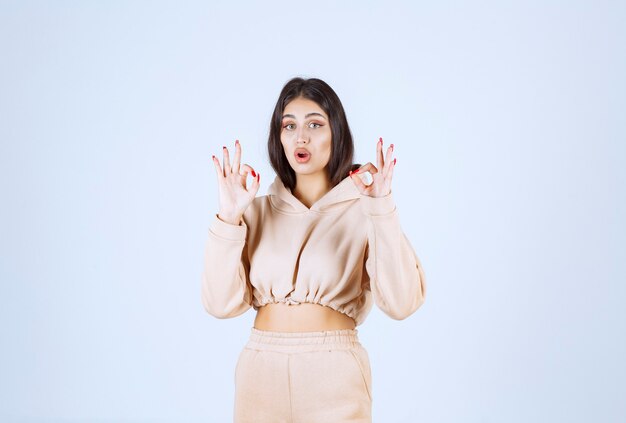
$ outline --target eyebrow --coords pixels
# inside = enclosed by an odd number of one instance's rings
[[[323,115],[317,112],[312,112],[305,115],[305,119],[313,115],[316,115],[326,119]],[[294,118],[295,120],[295,116],[292,114],[286,114],[281,118]]]

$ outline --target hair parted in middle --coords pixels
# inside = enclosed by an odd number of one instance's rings
[[[292,191],[296,184],[296,174],[287,159],[281,142],[282,118],[284,110],[288,103],[297,98],[301,97],[316,102],[328,116],[332,137],[330,158],[326,168],[326,172],[333,187],[343,180],[348,175],[349,171],[361,167],[352,163],[354,154],[354,146],[352,136],[341,101],[333,89],[325,82],[317,78],[308,78],[294,77],[287,82],[281,91],[271,118],[268,143],[268,152],[271,165],[285,186]]]

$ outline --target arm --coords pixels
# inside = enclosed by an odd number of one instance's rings
[[[249,281],[249,265],[246,240],[247,226],[242,219],[239,225],[227,223],[218,218],[216,214],[210,227],[204,254],[204,267],[202,279],[202,302],[207,312],[217,318],[231,318],[242,314],[252,306],[252,287]]]
[[[362,209],[368,220],[368,243],[366,251],[366,270],[370,278],[370,286],[375,303],[382,311],[393,319],[400,320],[405,319],[417,310],[424,303],[426,291],[425,275],[421,263],[409,241],[401,228],[395,204],[391,192],[387,196],[379,197],[361,196]]]

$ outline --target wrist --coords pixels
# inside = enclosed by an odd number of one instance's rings
[[[224,222],[233,225],[241,226],[241,216],[229,216],[218,212],[217,217]]]

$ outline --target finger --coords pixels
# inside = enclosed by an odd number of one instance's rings
[[[359,168],[355,173],[363,174],[364,172],[369,171],[370,171],[371,174],[374,174],[378,172],[378,169],[370,162],[367,163]]]
[[[235,143],[235,156],[232,165],[232,172],[235,173],[239,173],[240,162],[241,156],[241,146],[238,140],[236,140]]]
[[[382,151],[383,147],[383,140],[381,136],[377,144],[376,155],[376,159],[378,168],[383,169],[384,165],[383,155]]]
[[[224,174],[219,161],[215,155],[213,155],[212,158],[213,163],[219,180],[220,176],[222,179],[224,176]]]
[[[244,173],[245,174],[249,173],[252,174],[253,177],[256,177],[256,173],[253,168],[249,164],[245,163],[241,165],[240,169],[240,173]]]
[[[251,197],[255,197],[257,192],[258,192],[260,185],[260,174],[256,172],[256,177],[253,177],[252,182],[252,183],[249,190],[247,191],[253,196]]]
[[[256,173],[252,167],[247,164],[243,164],[240,168],[240,172],[242,175],[242,184],[245,188],[246,186],[246,182],[248,173],[252,174],[253,180],[257,178],[258,174]]]
[[[385,175],[385,179],[389,181],[389,184],[391,184],[391,182],[393,174],[393,170],[395,169],[396,164],[396,160],[394,157],[394,160],[390,162],[390,166],[386,176]]]
[[[228,149],[224,146],[223,147],[223,154],[224,166],[224,170],[225,176],[227,176],[231,173],[231,169],[229,155]]]
[[[353,172],[350,176],[361,193],[364,194],[368,192],[369,186],[365,185],[360,176],[355,172]]]
[[[256,192],[258,191],[260,184],[260,174],[254,171],[252,167],[246,164],[242,165],[243,170],[244,168],[245,175],[248,175],[248,171],[252,176],[252,180],[251,184],[249,188],[246,187],[246,182],[244,179],[244,188],[246,188],[248,192],[252,194],[252,197],[256,196]]]
[[[387,177],[388,172],[390,167],[392,163],[392,157],[394,145],[392,143],[388,148],[386,154],[385,161],[385,165],[382,173],[384,177]]]

